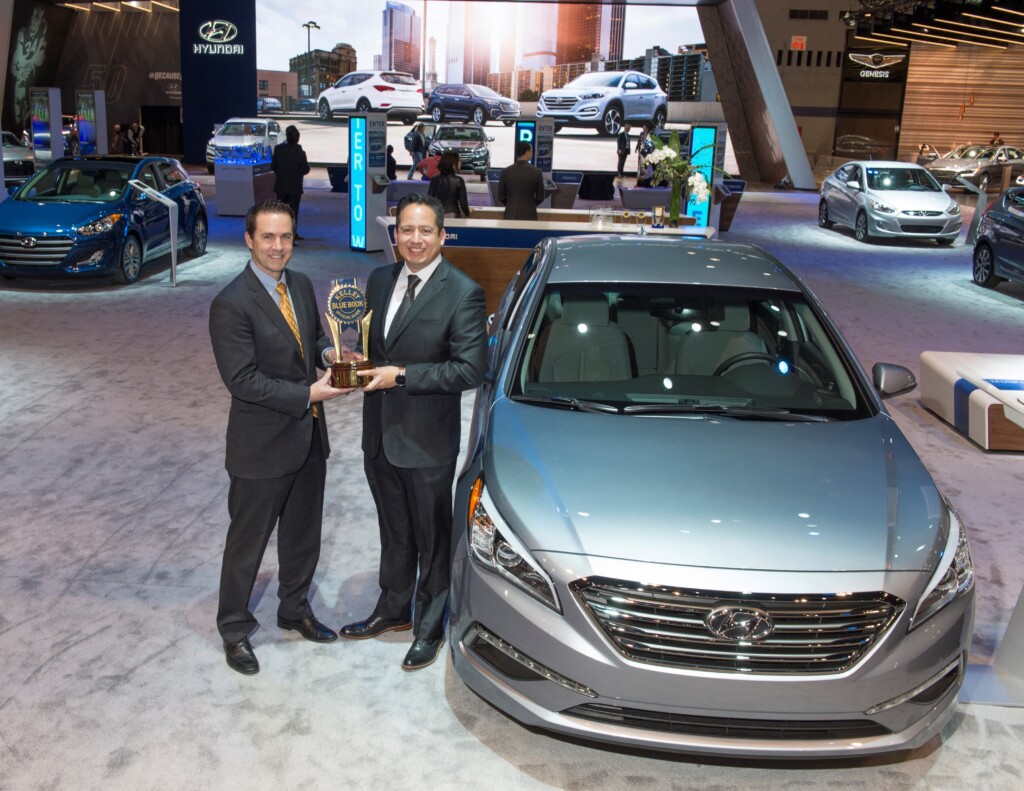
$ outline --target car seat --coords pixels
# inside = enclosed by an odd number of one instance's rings
[[[564,297],[561,316],[549,325],[539,379],[544,382],[620,381],[632,378],[628,341],[624,332],[617,324],[611,323],[607,297],[602,295],[591,297]]]
[[[766,347],[758,335],[751,330],[751,318],[749,306],[745,303],[723,303],[719,311],[709,310],[709,321],[697,321],[679,324],[671,332],[680,335],[676,356],[675,373],[683,375],[712,375],[720,364],[737,355],[749,352],[766,352]]]

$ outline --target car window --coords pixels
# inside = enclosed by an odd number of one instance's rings
[[[438,128],[433,138],[435,141],[475,141],[486,142],[486,136],[483,130],[478,127],[452,126],[443,126]]]
[[[481,97],[496,99],[505,98],[492,89],[486,86],[474,84],[468,87],[472,90],[469,91],[470,95],[474,94]]]
[[[383,72],[380,76],[383,81],[391,84],[415,86],[419,85],[418,80],[409,74],[396,72]]]
[[[52,165],[39,172],[14,196],[15,200],[67,202],[114,202],[123,196],[132,167],[131,162],[83,162],[67,161]]]
[[[836,171],[835,177],[840,183],[845,184],[851,179],[856,179],[856,165],[846,165]]]
[[[796,414],[837,419],[866,418],[873,410],[857,389],[850,361],[828,327],[801,293],[725,287],[661,284],[558,284],[549,284],[535,306],[517,362],[510,394],[545,399],[556,397],[600,402],[618,407],[726,408],[784,410]]]
[[[441,95],[449,95],[453,93],[453,89],[447,86],[443,86],[435,89],[434,93]]]
[[[893,167],[891,168],[867,167],[867,185],[869,189],[877,191],[925,191],[938,192],[942,191],[940,186],[930,174],[922,168]]]
[[[186,175],[173,163],[169,162],[160,162],[157,166],[160,173],[164,181],[168,188],[175,185],[182,183],[188,180]]]
[[[21,145],[20,141],[15,137],[13,133],[7,132],[2,132],[3,146],[6,147],[20,147]]]
[[[162,184],[158,178],[153,164],[148,164],[139,171],[136,177],[150,188],[160,191],[162,188]]]
[[[657,84],[652,78],[641,76],[639,79],[640,86],[641,88],[650,90],[659,88]]]
[[[1009,159],[1012,160],[1017,160],[1021,159],[1022,155],[1021,151],[1017,149],[1008,147],[1005,150]]]

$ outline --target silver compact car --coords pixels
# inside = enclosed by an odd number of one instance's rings
[[[926,169],[918,165],[891,161],[855,161],[844,165],[825,178],[821,186],[818,219],[819,227],[830,228],[836,223],[853,228],[855,239],[868,243],[874,238],[930,238],[943,245],[952,244],[959,235],[962,225],[959,205],[946,193],[947,187],[939,185]]]
[[[882,404],[881,398],[914,386],[910,370],[880,363],[866,376],[813,294],[782,264],[751,245],[593,235],[544,240],[512,280],[491,323],[488,375],[476,403],[466,465],[457,482],[449,636],[455,671],[483,699],[525,724],[577,737],[649,749],[763,757],[851,756],[912,748],[929,740],[953,715],[966,664],[974,611],[973,567],[964,526]]]

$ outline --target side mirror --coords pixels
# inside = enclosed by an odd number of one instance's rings
[[[951,191],[952,187],[952,185],[947,183],[941,185],[942,190],[947,193]]]
[[[902,366],[886,363],[876,363],[872,369],[872,378],[874,386],[883,398],[894,396],[914,389],[917,384],[914,374],[908,369]]]
[[[847,187],[851,189],[858,190],[862,189],[860,182],[854,179],[847,182]]]

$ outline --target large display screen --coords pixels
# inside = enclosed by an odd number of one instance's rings
[[[95,95],[91,93],[80,93],[76,95],[78,136],[80,153],[84,155],[97,153],[96,107],[95,102]]]
[[[349,209],[350,249],[363,251],[367,250],[366,235],[366,216],[367,206],[365,186],[367,182],[366,173],[368,147],[367,142],[367,118],[362,116],[352,116],[349,120]]]

